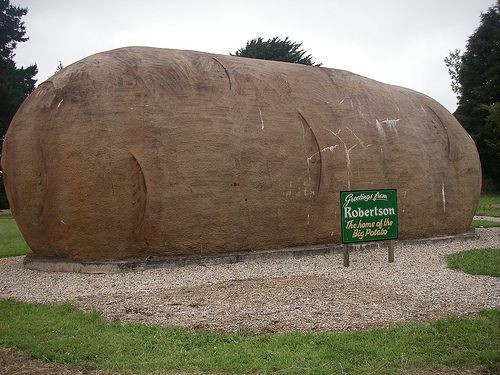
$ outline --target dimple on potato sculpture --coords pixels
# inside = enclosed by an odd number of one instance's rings
[[[339,195],[340,190],[394,188],[398,190],[399,239],[411,239],[467,232],[479,197],[481,183],[479,158],[473,141],[451,114],[433,99],[411,90],[382,83],[341,70],[186,51],[139,47],[129,47],[96,54],[70,65],[37,87],[22,105],[12,121],[5,140],[2,161],[7,192],[14,217],[35,257],[68,261],[102,261],[134,259],[151,256],[204,255],[283,248],[341,242]]]

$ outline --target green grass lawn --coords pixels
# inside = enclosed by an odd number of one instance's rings
[[[500,222],[489,221],[485,220],[473,220],[471,224],[471,228],[483,228],[500,227]]]
[[[491,216],[500,217],[500,193],[490,193],[488,194],[481,194],[476,212],[476,215]],[[497,205],[497,207],[493,207],[493,205]]]
[[[0,345],[25,351],[35,358],[73,365],[89,369],[142,372],[173,371],[229,373],[338,374],[389,374],[416,369],[486,366],[491,372],[500,371],[500,310],[486,310],[473,318],[452,318],[426,323],[403,325],[385,329],[344,333],[335,332],[315,333],[292,332],[288,333],[256,336],[241,333],[237,334],[215,333],[199,330],[193,332],[180,328],[164,328],[158,326],[104,322],[97,313],[86,313],[75,310],[71,305],[49,305],[27,304],[12,300],[0,300]]]
[[[482,275],[500,277],[500,248],[495,248],[491,249],[482,249],[468,250],[453,254],[447,256],[448,266],[454,269],[458,269],[473,275]]]
[[[27,254],[30,250],[23,238],[21,234],[15,221],[10,214],[0,214],[0,258],[23,255]]]

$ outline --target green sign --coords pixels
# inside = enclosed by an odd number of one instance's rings
[[[342,243],[348,243],[396,239],[398,236],[397,199],[397,191],[394,189],[386,189],[382,190],[346,191],[340,192],[342,236]]]

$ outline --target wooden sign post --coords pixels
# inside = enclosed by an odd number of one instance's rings
[[[390,263],[394,263],[394,241],[392,240],[391,239],[388,243],[388,262]]]
[[[345,244],[344,243],[343,256],[343,263],[344,267],[349,267],[349,246],[351,245]]]
[[[344,266],[349,268],[349,244],[353,243],[374,241],[389,240],[388,245],[388,259],[389,263],[394,263],[394,239],[398,238],[397,194],[397,189],[383,189],[381,190],[368,190],[346,191],[340,192],[341,225],[342,241],[344,245]]]

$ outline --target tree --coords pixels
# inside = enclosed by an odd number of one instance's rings
[[[481,160],[483,176],[487,183],[492,182],[495,188],[500,188],[500,118],[499,114],[500,90],[500,0],[497,4],[491,7],[485,12],[481,14],[479,26],[469,38],[463,55],[458,50],[452,51],[445,61],[452,79],[452,89],[457,93],[458,105],[454,115],[471,135],[476,143]]]
[[[461,51],[458,49],[454,50],[456,51],[450,52],[449,56],[444,58],[445,65],[447,66],[449,75],[450,75],[452,81],[451,85],[452,87],[452,91],[456,94],[458,99],[460,99],[460,95],[461,87],[459,80],[459,74],[461,66]]]
[[[312,61],[312,56],[304,50],[300,48],[302,44],[300,43],[293,42],[287,37],[283,40],[277,37],[270,39],[264,41],[262,37],[258,37],[247,42],[246,46],[235,52],[235,56],[278,61],[288,62],[308,65],[321,66],[321,64],[317,64]]]
[[[25,98],[34,90],[36,81],[33,77],[37,74],[37,65],[32,65],[26,68],[22,67],[18,68],[13,60],[15,55],[14,51],[18,43],[27,41],[28,39],[25,35],[25,26],[21,19],[27,13],[27,9],[11,5],[9,0],[0,0],[0,155],[1,155],[3,140],[8,127],[15,113]],[[0,208],[4,208],[8,206],[5,194],[2,175],[0,173]]]

